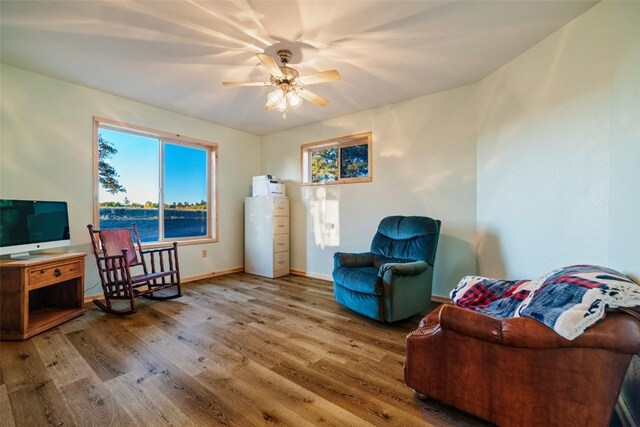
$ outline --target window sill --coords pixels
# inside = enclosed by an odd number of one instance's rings
[[[180,239],[172,240],[168,240],[164,242],[156,242],[142,243],[143,249],[150,249],[164,247],[172,245],[174,241],[178,243],[178,246],[187,246],[194,245],[216,243],[220,240],[216,238],[203,238],[201,239],[192,239],[178,240]]]
[[[368,177],[364,178],[354,178],[346,180],[342,180],[323,182],[316,183],[312,182],[302,182],[301,185],[304,186],[316,186],[335,185],[344,184],[361,183],[372,182],[372,177]]]

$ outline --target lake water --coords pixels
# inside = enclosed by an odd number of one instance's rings
[[[119,208],[99,208],[100,217],[99,228],[103,229],[122,228],[130,228],[134,222],[137,225],[138,231],[142,242],[150,242],[157,241],[159,237],[159,222],[157,209]],[[164,227],[165,239],[184,237],[197,237],[206,236],[207,232],[207,213],[203,210],[181,210],[165,209]]]

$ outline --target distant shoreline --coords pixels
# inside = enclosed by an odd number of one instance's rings
[[[127,207],[123,206],[122,207],[108,206],[99,206],[99,209],[125,209],[148,210],[158,210],[158,208],[131,207]],[[166,207],[163,209],[167,210],[171,210],[192,211],[205,211],[208,209],[199,209],[184,207]]]

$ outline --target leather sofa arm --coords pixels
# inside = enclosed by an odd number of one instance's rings
[[[334,268],[341,267],[368,267],[373,266],[373,253],[368,252],[366,253],[346,253],[336,252],[334,255]]]
[[[419,323],[419,328],[425,328],[432,327],[436,325],[439,325],[439,321],[440,313],[439,313],[443,306],[442,305],[437,309],[433,310],[424,316]]]
[[[443,304],[439,311],[439,322],[443,329],[450,330],[460,333],[473,338],[496,343],[502,343],[502,337],[501,322],[499,319],[451,304]]]
[[[424,318],[420,321],[418,329],[411,332],[406,336],[407,340],[412,339],[412,337],[416,337],[423,336],[432,335],[436,333],[441,330],[439,322],[439,311],[441,310],[442,306],[441,307],[428,313]]]
[[[515,318],[499,319],[450,304],[444,304],[439,311],[439,322],[442,329],[454,331],[475,338],[511,347],[543,349],[556,348],[600,348],[619,353],[634,354],[640,352],[640,321],[624,313],[609,313],[604,321],[592,327],[574,340],[567,340],[545,325],[531,318]]]
[[[421,273],[425,271],[430,267],[429,264],[423,261],[415,261],[417,262],[399,263],[387,263],[380,266],[379,272],[379,276],[383,277],[386,271],[390,271],[397,275],[408,276],[413,276]]]

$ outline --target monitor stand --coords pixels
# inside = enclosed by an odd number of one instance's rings
[[[10,255],[10,258],[13,259],[20,260],[24,260],[34,258],[33,254],[32,256],[27,250],[26,252],[16,253]]]

